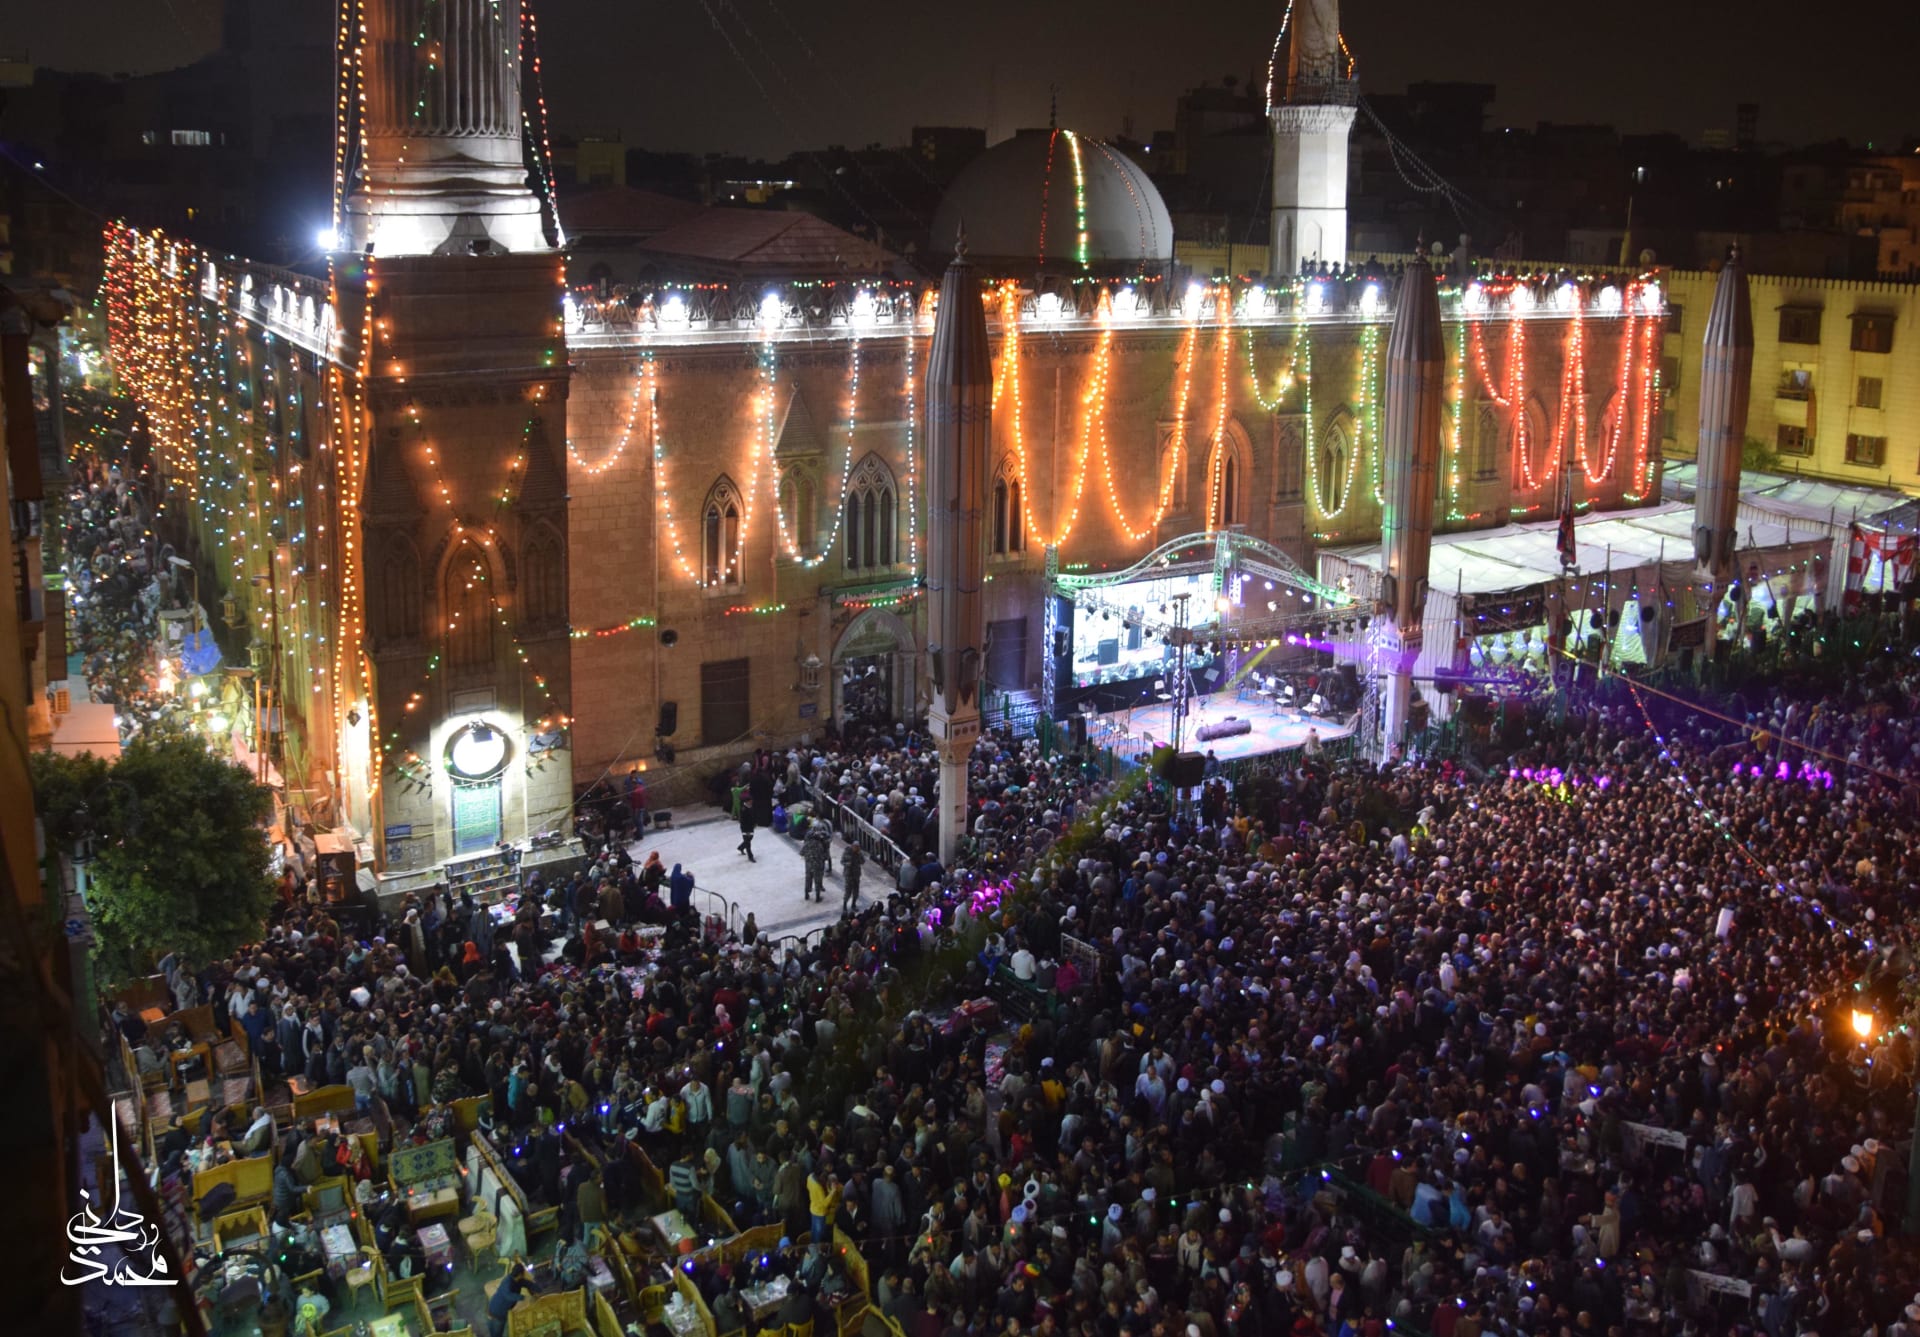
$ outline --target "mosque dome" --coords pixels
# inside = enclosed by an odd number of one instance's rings
[[[1026,130],[980,153],[955,179],[936,212],[931,237],[933,252],[944,252],[963,224],[970,256],[986,266],[1077,268],[1104,271],[1165,265],[1173,256],[1172,220],[1158,191],[1143,170],[1118,149],[1067,129]]]

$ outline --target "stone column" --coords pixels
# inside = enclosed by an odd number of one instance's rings
[[[966,828],[968,758],[981,729],[979,696],[986,633],[984,594],[993,376],[979,277],[959,252],[943,277],[926,381],[928,658],[932,689],[929,724],[941,755],[938,844],[941,863],[951,866],[960,836]]]
[[[1748,413],[1754,345],[1749,287],[1736,247],[1719,274],[1705,329],[1700,388],[1696,486],[1693,524],[1695,553],[1702,575],[1714,584],[1708,612],[1709,638],[1718,630],[1714,607],[1737,572],[1735,557],[1741,465]]]
[[[1379,613],[1389,619],[1387,678],[1381,744],[1383,761],[1404,741],[1412,704],[1412,670],[1421,650],[1433,531],[1444,393],[1444,348],[1434,275],[1424,258],[1417,258],[1405,268],[1387,351],[1383,422],[1382,592]]]

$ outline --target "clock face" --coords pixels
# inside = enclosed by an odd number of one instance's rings
[[[445,750],[445,763],[448,771],[454,778],[470,782],[478,782],[495,778],[506,766],[511,754],[511,745],[505,732],[496,726],[476,722],[462,727],[450,739]]]

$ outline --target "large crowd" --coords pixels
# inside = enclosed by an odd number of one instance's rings
[[[757,776],[795,835],[825,793],[899,844],[902,868],[813,941],[744,940],[702,920],[683,894],[692,881],[608,839],[578,874],[527,894],[509,923],[462,899],[429,894],[356,935],[294,884],[264,941],[228,961],[167,963],[177,1003],[207,1001],[246,1029],[268,1072],[348,1085],[384,1140],[441,1133],[445,1101],[487,1094],[537,1200],[563,1206],[567,1242],[638,1206],[624,1145],[638,1142],[692,1215],[708,1192],[741,1224],[779,1222],[789,1246],[753,1269],[696,1263],[694,1276],[724,1330],[760,1270],[790,1274],[793,1320],[829,1282],[836,1226],[871,1262],[873,1301],[911,1337],[971,1334],[1382,1334],[1766,1332],[1920,1334],[1913,1252],[1897,1240],[1916,1063],[1891,983],[1909,969],[1916,677],[1894,660],[1839,692],[1781,683],[1728,717],[1615,684],[1560,723],[1543,714],[1505,765],[1332,765],[1295,754],[1184,796],[1004,738],[976,752],[962,872],[933,859],[934,754],[911,729],[875,730],[857,744],[762,755],[731,788],[751,806]],[[302,1179],[353,1159],[309,1125],[282,1130],[275,1209],[291,1215]],[[175,1186],[206,1151],[178,1138],[162,1148]],[[380,1244],[403,1263],[412,1234],[384,1220]],[[275,1134],[259,1123],[208,1130],[240,1145]],[[559,1125],[610,1169],[562,1155]]]

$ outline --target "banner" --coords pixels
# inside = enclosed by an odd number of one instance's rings
[[[1916,553],[1920,540],[1910,534],[1898,535],[1854,525],[1849,527],[1849,546],[1845,589],[1850,603],[1859,595],[1901,592],[1913,577]]]
[[[1706,631],[1706,621],[1703,617],[1672,623],[1667,642],[1668,650],[1678,650],[1686,648],[1700,648],[1705,645]]]
[[[1649,1145],[1667,1147],[1685,1151],[1689,1141],[1683,1132],[1623,1120],[1621,1125],[1629,1153],[1636,1153],[1642,1148]]]

